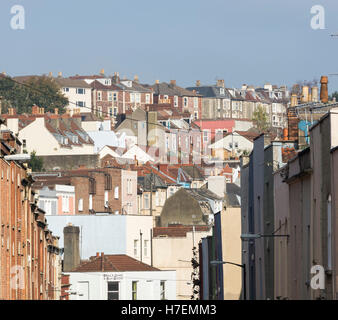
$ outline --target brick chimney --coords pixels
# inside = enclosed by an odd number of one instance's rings
[[[105,70],[103,69],[100,70],[100,75],[103,76],[105,75]]]
[[[37,105],[33,105],[35,106],[32,106],[32,114],[34,115],[38,115],[40,113],[40,109]]]
[[[138,75],[135,75],[134,78],[134,82],[138,83],[139,82],[139,78]]]
[[[52,78],[53,77],[53,73],[51,72],[49,72],[48,77]]]
[[[62,72],[58,72],[58,78],[62,78]]]
[[[159,84],[161,82],[159,80],[155,80],[155,84]]]
[[[69,224],[63,229],[64,237],[64,258],[63,271],[65,272],[69,272],[79,266],[80,262],[80,258],[79,241],[80,228],[71,224]]]
[[[328,77],[326,76],[322,76],[320,82],[321,84],[320,99],[322,103],[327,103],[328,101]]]
[[[224,87],[224,80],[223,79],[217,80],[216,86],[217,85],[219,87]]]
[[[170,80],[170,85],[175,86],[176,86],[176,80]]]
[[[200,80],[197,80],[196,83],[196,87],[199,87],[200,85]]]

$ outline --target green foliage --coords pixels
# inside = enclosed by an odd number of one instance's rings
[[[253,119],[254,124],[256,127],[260,132],[264,132],[269,128],[269,124],[267,112],[265,110],[260,104],[255,111],[254,110],[252,121]]]
[[[68,100],[60,91],[60,87],[53,79],[42,75],[42,77],[33,77],[24,82],[25,85],[14,82],[9,77],[0,78],[0,94],[3,98],[3,112],[5,113],[9,107],[15,107],[18,114],[27,113],[31,113],[31,107],[34,105],[45,108],[45,112],[53,112],[55,108],[59,108],[60,113],[64,113],[64,107],[68,104]]]
[[[334,97],[335,98],[337,102],[338,100],[338,91],[333,92],[330,96],[329,99],[330,100],[332,101]]]
[[[35,151],[31,152],[31,158],[28,164],[28,165],[32,170],[34,172],[41,172],[43,169],[43,159],[37,156]]]

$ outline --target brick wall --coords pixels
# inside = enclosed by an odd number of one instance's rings
[[[1,240],[0,245],[0,300],[51,299],[55,299],[58,295],[58,279],[56,266],[59,260],[58,249],[55,245],[56,238],[47,230],[47,226],[43,212],[33,205],[34,201],[28,177],[25,168],[12,161],[10,163],[0,158],[0,225],[1,231],[0,236]]]

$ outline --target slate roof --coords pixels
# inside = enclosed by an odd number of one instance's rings
[[[200,188],[193,188],[189,189],[185,189],[187,192],[197,200],[200,201],[205,201],[209,199],[214,200],[224,200],[222,199],[224,198],[220,197],[208,189]]]
[[[185,165],[181,167],[182,170],[191,177],[192,180],[205,180],[205,178],[203,174],[201,172],[197,167],[192,165],[193,166],[185,166]]]
[[[197,87],[191,87],[185,88],[190,91],[191,91],[195,90],[197,94],[199,94],[207,98],[213,98],[228,99],[230,98],[230,94],[228,90],[226,88],[218,86],[201,86]],[[224,94],[221,94],[221,89],[224,89]]]
[[[160,271],[160,270],[151,266],[141,262],[133,258],[126,255],[119,255],[110,255],[96,256],[90,257],[90,259],[86,261],[82,261],[80,265],[71,272],[117,272],[140,271]],[[103,263],[103,268],[101,267]]]
[[[89,85],[94,89],[101,90],[102,90],[121,91],[122,89],[121,87],[114,84],[109,85],[105,85],[100,82],[96,80]]]
[[[226,189],[225,200],[226,206],[233,207],[239,207],[241,206],[241,202],[240,200],[241,194],[240,187],[237,185],[233,183],[227,183],[226,185]]]
[[[137,180],[138,180],[138,184],[141,186],[144,191],[150,191],[151,189],[151,174],[148,174],[144,176],[139,176]],[[152,189],[153,191],[157,189],[158,188],[167,188],[167,186],[166,184],[157,174],[153,174],[152,179]]]
[[[198,97],[202,95],[200,95],[184,88],[180,87],[176,85],[165,83],[167,82],[163,82],[161,83],[148,86],[154,90],[154,94],[159,95],[178,96],[185,96]]]

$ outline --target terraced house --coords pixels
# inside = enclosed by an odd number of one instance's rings
[[[157,79],[155,84],[148,87],[153,88],[154,94],[154,104],[169,104],[173,107],[178,109],[182,113],[188,111],[191,115],[193,119],[200,119],[202,112],[202,96],[196,92],[185,89],[176,85],[176,80],[171,80],[169,84],[164,82],[160,83]]]
[[[0,135],[0,145],[1,149],[0,166],[0,233],[1,240],[0,245],[0,300],[59,300],[61,288],[61,258],[59,254],[58,240],[48,228],[45,212],[37,206],[32,186],[33,181],[24,163],[18,158],[21,151],[21,142],[8,130],[1,130]]]

